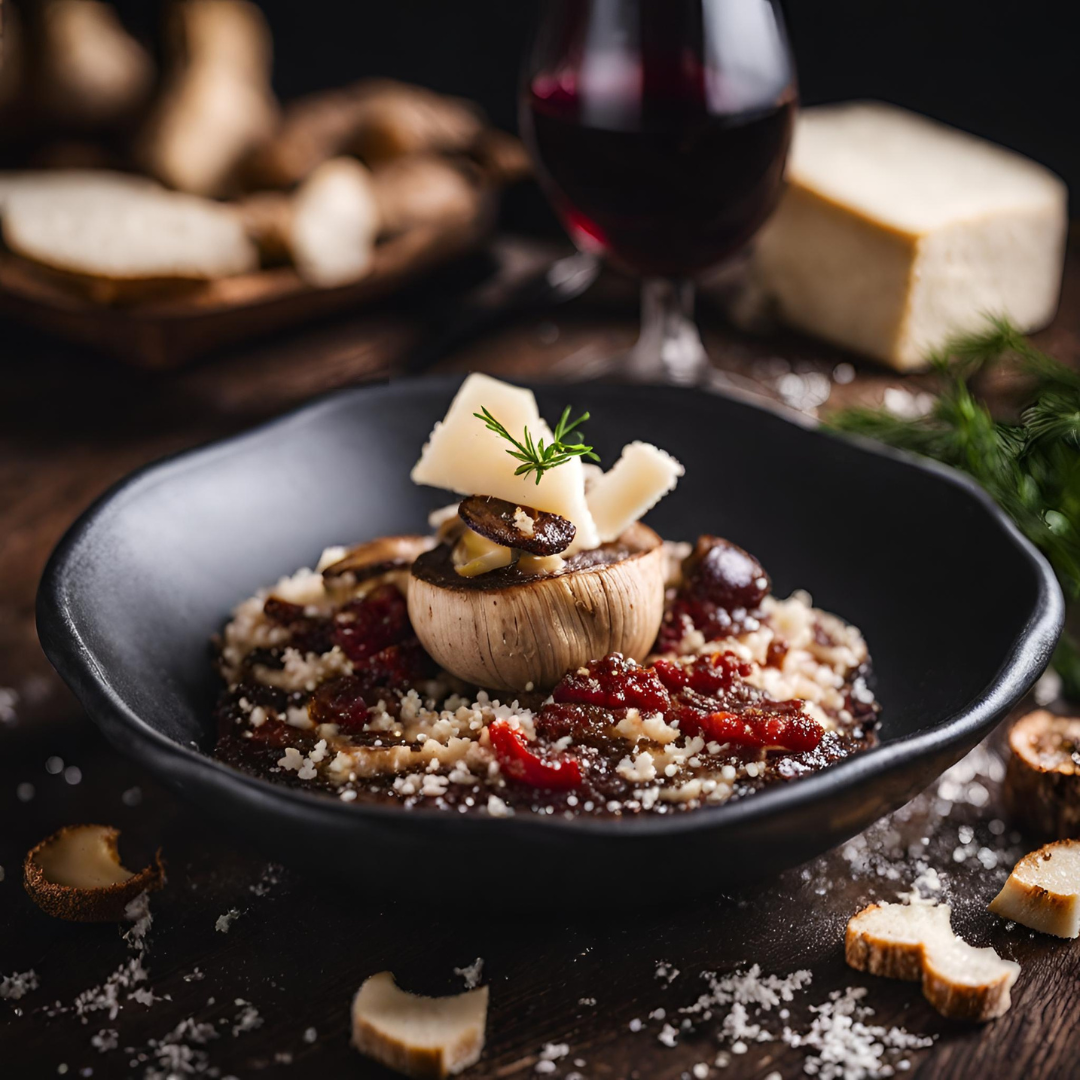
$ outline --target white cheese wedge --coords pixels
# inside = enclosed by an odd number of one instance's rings
[[[686,470],[673,456],[649,443],[636,441],[624,447],[621,456],[612,468],[591,482],[586,499],[601,542],[613,541],[671,491]]]
[[[512,447],[473,415],[485,408],[519,441],[527,425],[535,442],[552,440],[552,432],[541,417],[533,393],[479,373],[470,375],[458,391],[444,419],[436,424],[411,475],[413,482],[451,490],[463,496],[477,494],[488,495],[560,515],[576,525],[576,537],[565,554],[594,547],[600,542],[585,497],[582,461],[576,457],[544,474],[538,485],[533,478],[513,475],[520,462],[505,452]]]
[[[1059,295],[1067,224],[1067,195],[1064,183],[1047,169],[1003,148],[898,108],[872,101],[805,109],[798,121],[787,171],[787,189],[775,214],[760,234],[755,256],[756,276],[789,324],[903,370],[924,366],[926,355],[951,335],[984,326],[985,313],[1006,314],[1024,330],[1034,330],[1052,319]]]

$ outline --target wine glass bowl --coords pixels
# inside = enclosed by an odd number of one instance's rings
[[[779,8],[773,0],[546,0],[523,72],[520,127],[537,165],[540,182],[574,242],[644,279],[646,324],[630,366],[678,378],[701,364],[705,355],[690,318],[691,292],[686,280],[734,255],[761,226],[779,197],[797,100],[794,68]]]

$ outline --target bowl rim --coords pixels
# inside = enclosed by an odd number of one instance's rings
[[[549,840],[566,832],[614,841],[695,831],[736,828],[816,802],[878,774],[887,775],[912,759],[965,747],[984,735],[1031,688],[1049,662],[1065,620],[1064,594],[1049,563],[982,487],[963,473],[934,461],[866,438],[833,432],[800,413],[748,394],[711,390],[706,393],[794,424],[811,437],[837,440],[937,477],[977,501],[1035,572],[1037,592],[1028,620],[1016,636],[995,676],[974,703],[957,710],[927,728],[897,738],[791,783],[755,792],[752,796],[686,813],[625,818],[564,817],[523,813],[497,818],[482,814],[450,814],[433,808],[403,808],[341,800],[280,785],[238,770],[193,747],[172,740],[143,720],[122,698],[82,637],[69,602],[66,576],[101,517],[150,486],[157,486],[189,468],[204,465],[291,426],[305,424],[351,399],[413,390],[454,391],[465,376],[456,374],[374,382],[321,394],[280,415],[241,432],[186,449],[145,464],[114,483],[85,509],[64,534],[47,561],[37,592],[36,616],[39,639],[45,654],[94,721],[115,744],[111,720],[132,737],[122,748],[169,784],[184,781],[235,788],[249,801],[273,802],[292,815],[312,815],[336,822],[404,823],[403,818],[436,832],[514,828]],[[643,385],[650,394],[677,397],[690,391],[670,385]],[[537,379],[508,380],[534,389],[558,385]]]

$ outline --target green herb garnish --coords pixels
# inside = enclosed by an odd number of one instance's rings
[[[473,415],[484,422],[487,428],[512,444],[513,449],[507,449],[506,453],[523,463],[515,471],[515,475],[527,475],[534,471],[537,486],[544,472],[566,463],[574,456],[599,460],[592,447],[581,442],[568,442],[567,437],[591,417],[587,411],[574,421],[570,421],[570,406],[567,405],[554,431],[552,443],[546,446],[543,438],[535,444],[527,426],[524,428],[523,441],[516,440],[494,416],[485,408]],[[583,438],[583,432],[578,432],[578,439]]]
[[[942,386],[932,409],[926,416],[907,420],[881,409],[851,408],[832,416],[827,423],[838,430],[864,435],[941,461],[973,476],[1012,518],[1019,528],[1049,559],[1069,600],[1080,601],[1080,373],[1034,347],[1007,319],[990,317],[985,331],[956,338],[929,358]],[[1025,379],[1023,395],[1016,420],[995,417],[976,391],[973,380],[992,365],[1006,366]],[[1063,694],[1080,701],[1080,647],[1067,633],[1056,650],[1053,663],[1063,682]]]

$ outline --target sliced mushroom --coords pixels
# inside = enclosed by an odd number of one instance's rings
[[[1007,806],[1014,816],[1040,836],[1063,838],[1080,836],[1080,718],[1055,715],[1046,710],[1037,710],[1024,716],[1014,725],[1009,734],[1010,755],[1007,766],[1004,791]]]
[[[989,906],[989,910],[999,916],[1044,933],[1072,940],[1080,936],[1080,840],[1059,840],[1027,855],[1017,863],[1004,886]]]
[[[615,651],[638,660],[645,658],[655,639],[663,612],[666,557],[659,536],[640,522],[626,531],[616,543],[574,556],[558,572],[533,576],[509,567],[469,579],[458,576],[446,545],[421,556],[413,565],[408,591],[409,616],[424,647],[444,669],[469,682],[494,689],[518,691],[549,688],[569,671]]]
[[[160,851],[156,854],[154,863],[133,874],[121,864],[117,844],[119,833],[115,828],[99,825],[76,825],[63,828],[37,845],[27,854],[24,864],[24,886],[35,903],[49,915],[69,921],[84,922],[122,921],[126,906],[142,892],[159,889],[164,882],[164,869]]]
[[[324,579],[331,580],[350,573],[357,582],[370,579],[396,569],[402,569],[412,564],[417,557],[434,546],[435,541],[432,537],[413,535],[383,537],[355,546],[342,558],[328,566],[322,572]]]
[[[478,1060],[484,1045],[489,991],[486,986],[449,997],[433,998],[408,993],[398,988],[391,972],[382,972],[368,978],[357,993],[352,1006],[352,1042],[359,1051],[395,1071],[418,1080],[440,1080],[463,1071]]]
[[[577,530],[573,523],[558,515],[490,496],[474,495],[459,503],[458,514],[469,528],[497,544],[541,556],[555,555],[564,551],[573,540]]]
[[[954,1019],[984,1022],[1002,1016],[1011,1006],[1010,990],[1020,971],[1020,964],[1002,959],[993,948],[975,948],[956,935],[951,926],[951,910],[948,905],[875,903],[863,908],[848,923],[845,940],[845,958],[852,968],[885,977],[921,982],[924,996],[942,1015]]]

